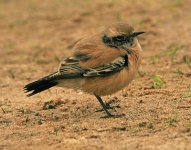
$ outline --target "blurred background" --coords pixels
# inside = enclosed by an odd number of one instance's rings
[[[49,143],[54,148],[54,143],[69,143],[69,146],[78,146],[81,148],[88,146],[87,142],[90,142],[96,148],[116,148],[121,145],[125,144],[127,148],[133,149],[137,147],[144,148],[152,147],[165,148],[184,148],[191,144],[189,139],[191,134],[191,81],[191,15],[191,0],[127,0],[46,0],[42,1],[36,0],[0,0],[0,109],[0,133],[5,133],[0,138],[2,142],[0,148],[15,148],[13,144],[18,144],[18,138],[19,140],[26,139],[25,143],[19,143],[23,147],[26,143],[31,146],[39,146],[43,143]],[[94,106],[99,107],[90,95],[84,95],[80,93],[75,97],[76,93],[66,89],[62,90],[53,89],[30,99],[34,101],[28,101],[22,91],[22,87],[27,83],[43,76],[57,70],[58,63],[70,55],[72,47],[77,41],[85,36],[90,36],[95,33],[102,31],[105,26],[109,25],[114,22],[126,22],[133,26],[136,31],[143,31],[147,33],[139,38],[143,50],[143,57],[142,64],[136,79],[130,86],[115,95],[114,101],[122,105],[120,109],[128,116],[120,120],[101,120],[94,112]],[[44,110],[44,106],[48,102],[57,99],[66,104],[64,106],[53,103],[57,109],[49,110]],[[34,110],[42,114],[41,122],[33,116]],[[77,121],[73,118],[78,118],[78,123],[81,122],[80,129],[73,125]],[[50,117],[50,113],[57,114],[58,120]],[[106,131],[96,131],[92,133],[96,128],[106,128]],[[96,147],[98,140],[104,140],[106,144],[103,143]],[[60,126],[60,124],[66,124],[64,131]],[[42,135],[47,136],[51,135],[51,138],[44,139]],[[36,125],[43,123],[44,129]],[[63,140],[66,134],[69,142]],[[83,135],[87,141],[80,141]],[[124,141],[124,135],[131,143]],[[41,139],[42,143],[38,142],[35,137]],[[34,138],[28,134],[36,133]],[[106,101],[114,97],[110,96],[106,98]],[[61,137],[55,136],[58,131]],[[19,136],[13,136],[14,133],[19,133]],[[39,134],[34,131],[39,128]],[[144,136],[144,142],[139,138]],[[88,132],[81,132],[81,128]],[[104,135],[111,135],[112,139]],[[71,137],[75,137],[73,142]],[[78,99],[82,100],[79,104]],[[94,141],[90,140],[93,136]],[[126,131],[122,133],[118,131]],[[77,136],[74,132],[78,132]],[[113,142],[108,143],[108,140]]]

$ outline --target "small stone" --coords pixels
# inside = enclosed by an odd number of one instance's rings
[[[42,125],[42,119],[38,119],[38,124],[41,125]]]
[[[35,112],[34,114],[35,116],[39,116],[41,114],[39,112]]]
[[[43,110],[51,109],[55,109],[55,106],[51,104],[48,104],[43,106]]]
[[[140,127],[146,127],[147,123],[148,122],[142,122],[137,125]]]
[[[53,120],[56,121],[60,120],[59,119],[59,117],[57,116],[53,116]]]

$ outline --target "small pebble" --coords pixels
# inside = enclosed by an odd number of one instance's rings
[[[35,116],[39,116],[41,114],[39,112],[35,112],[34,114]]]

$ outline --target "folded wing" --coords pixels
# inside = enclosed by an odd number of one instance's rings
[[[78,78],[81,77],[95,77],[104,76],[108,76],[112,74],[116,73],[123,69],[125,66],[126,68],[126,58],[124,57],[119,57],[117,58],[108,64],[102,65],[94,68],[84,69],[81,67],[79,65],[80,60],[72,58],[70,58],[66,59],[63,63],[62,62],[59,69],[60,75],[58,76],[59,78],[60,79]]]

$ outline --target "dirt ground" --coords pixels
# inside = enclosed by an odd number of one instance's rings
[[[191,149],[191,32],[191,1],[187,0],[168,0],[164,1],[158,0],[145,0],[141,1],[137,0],[109,0],[105,1],[101,0],[53,0],[40,1],[36,0],[0,0],[0,115],[0,150],[9,149],[92,149],[119,149],[123,150],[128,149],[153,149],[176,150]],[[104,112],[96,112],[101,108],[95,97],[78,91],[74,91],[70,89],[54,88],[32,97],[28,98],[23,92],[23,86],[28,83],[57,70],[59,62],[70,54],[72,47],[76,41],[85,36],[91,34],[101,31],[105,26],[115,22],[122,22],[127,22],[134,26],[137,31],[143,31],[148,32],[139,38],[141,44],[144,50],[142,64],[135,80],[125,89],[117,93],[110,96],[103,97],[104,101],[115,107],[110,112],[114,114],[125,114],[125,116],[120,118],[102,118],[105,116]]]

